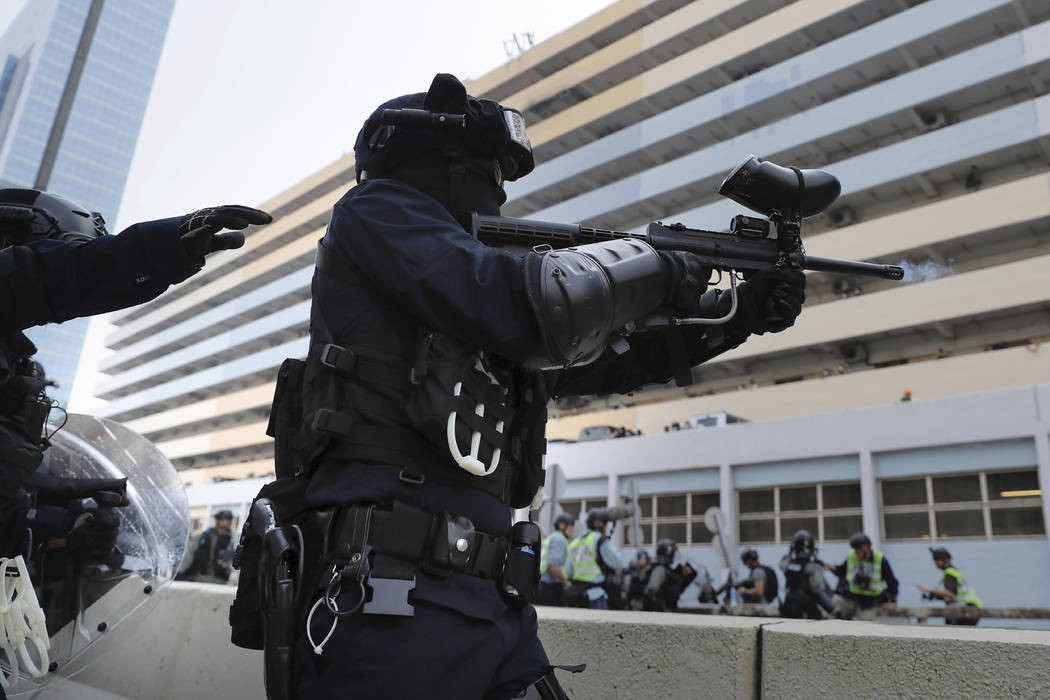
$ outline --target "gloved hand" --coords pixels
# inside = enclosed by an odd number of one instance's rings
[[[760,335],[769,332],[780,332],[792,326],[800,313],[806,297],[805,293],[806,279],[803,272],[796,270],[771,270],[757,272],[738,287],[738,308],[735,320],[737,324],[745,326],[749,331]]]
[[[66,538],[66,546],[76,559],[83,563],[105,563],[115,548],[119,526],[119,519],[112,507],[107,506],[88,510],[79,515]]]
[[[196,261],[202,261],[205,255],[216,251],[239,248],[244,244],[244,234],[232,232],[219,234],[224,229],[241,230],[252,224],[257,225],[269,224],[273,217],[265,211],[238,205],[226,205],[202,209],[185,215],[180,219],[178,230],[182,244],[191,258]]]
[[[691,253],[676,251],[657,251],[669,272],[668,286],[662,304],[684,314],[694,309],[698,303],[700,295],[706,291],[712,268],[702,265],[699,257]]]

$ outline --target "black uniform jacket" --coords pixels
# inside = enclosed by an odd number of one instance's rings
[[[8,500],[16,497],[25,470],[5,463],[4,457],[38,451],[37,436],[26,436],[9,418],[13,399],[6,389],[12,386],[18,361],[34,354],[37,350],[21,331],[34,326],[107,312],[143,303],[156,297],[172,284],[182,281],[200,269],[201,261],[192,261],[177,238],[179,217],[135,224],[116,236],[108,236],[88,242],[41,240],[0,250],[0,484],[0,531],[18,530],[19,524],[3,522],[15,516]]]
[[[357,285],[317,272],[314,280],[312,313],[321,317],[336,339],[380,328],[393,331],[403,344],[403,356],[413,357],[420,324],[445,332],[475,348],[518,362],[536,351],[542,345],[537,321],[526,297],[522,259],[509,252],[483,245],[467,233],[443,205],[409,184],[391,179],[369,180],[350,190],[336,205],[322,244],[353,262],[364,283]],[[307,499],[316,506],[353,502],[388,504],[395,498],[433,512],[446,511],[471,518],[478,530],[498,534],[507,533],[511,510],[496,498],[479,490],[454,488],[429,479],[421,488],[398,482],[399,469],[366,463],[324,462],[312,478]],[[553,395],[622,393],[646,383],[667,381],[671,375],[666,342],[657,332],[632,335],[630,350],[619,356],[610,350],[588,366],[559,370],[552,377]],[[471,615],[492,619],[504,609],[491,582],[458,574],[447,580],[418,576],[415,598],[430,600]]]

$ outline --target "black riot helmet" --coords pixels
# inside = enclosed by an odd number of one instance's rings
[[[512,181],[525,176],[534,169],[534,158],[522,115],[516,109],[504,107],[495,101],[468,96],[465,86],[452,74],[437,74],[427,92],[401,96],[379,106],[367,120],[359,133],[354,146],[358,181],[386,175],[388,170],[395,169],[399,160],[412,155],[436,150],[451,158],[489,158],[499,166],[500,181]]]
[[[570,526],[574,526],[576,518],[566,513],[561,513],[554,519],[554,526],[555,530],[559,530],[559,525]]]
[[[852,549],[856,550],[866,545],[870,546],[871,542],[870,538],[862,532],[856,532],[850,539],[849,544]]]
[[[674,541],[668,538],[662,538],[657,542],[656,551],[656,562],[661,563],[669,564],[672,562],[677,549]]]
[[[791,545],[791,551],[794,559],[808,559],[815,555],[815,541],[813,535],[807,530],[797,530],[792,538]]]
[[[90,241],[108,234],[102,214],[91,211],[63,197],[35,189],[9,188],[0,190],[0,249],[43,239],[54,239],[66,241]]]
[[[605,509],[597,508],[589,511],[587,515],[586,522],[588,529],[593,530],[598,529],[598,524],[599,522],[604,524],[609,522],[609,514]]]
[[[518,179],[533,171],[534,161],[531,147],[520,112],[493,101],[468,95],[465,86],[451,74],[437,74],[427,92],[401,96],[380,105],[365,122],[354,145],[357,182],[384,177],[407,181],[439,201],[454,213],[475,211],[495,215],[506,198],[501,183]]]

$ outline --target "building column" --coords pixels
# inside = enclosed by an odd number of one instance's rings
[[[879,524],[879,517],[876,479],[872,455],[870,450],[862,450],[859,455],[860,463],[860,480],[862,515],[862,525],[864,531],[872,541],[872,548],[878,550],[881,546],[881,528]]]
[[[618,506],[621,502],[619,492],[619,481],[618,474],[613,473],[608,475],[607,494],[607,506]],[[613,531],[611,538],[613,545],[618,548],[622,548],[624,543],[624,528],[623,523],[617,523]]]
[[[1040,427],[1039,431],[1033,436],[1036,450],[1038,482],[1042,493],[1041,499],[1044,523],[1044,528],[1050,528],[1050,489],[1050,438],[1045,427]]]
[[[728,462],[719,465],[720,487],[719,499],[720,507],[726,519],[726,527],[723,536],[728,550],[727,554],[731,562],[735,560],[736,541],[735,537],[736,521],[736,501],[733,483],[731,466]]]

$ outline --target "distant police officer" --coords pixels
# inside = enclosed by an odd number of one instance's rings
[[[293,662],[266,637],[268,692],[303,697],[513,697],[551,669],[538,638],[532,599],[538,579],[540,537],[528,522],[511,526],[511,511],[531,504],[543,483],[546,407],[550,397],[619,393],[672,378],[676,365],[695,365],[742,343],[751,333],[778,332],[792,326],[804,300],[804,274],[784,270],[756,274],[738,288],[738,311],[730,322],[701,330],[636,332],[620,343],[624,326],[664,308],[677,315],[727,316],[733,297],[713,290],[703,297],[710,272],[695,255],[656,251],[641,241],[609,241],[563,250],[510,251],[484,245],[468,232],[472,214],[497,215],[507,196],[502,184],[531,173],[535,163],[520,112],[470,95],[453,75],[439,74],[427,92],[403,96],[381,105],[368,119],[354,143],[358,184],[338,202],[318,250],[310,325],[310,350],[304,366],[288,360],[279,380],[272,420],[278,475],[305,482],[304,509],[286,497],[281,511],[322,528],[304,537],[306,564],[293,618],[298,635]],[[592,583],[601,577],[596,533],[571,565]]]
[[[190,564],[186,571],[179,576],[180,579],[208,583],[224,584],[228,582],[231,571],[233,548],[231,527],[233,516],[230,510],[220,510],[215,515],[215,527],[206,529],[199,539]]]
[[[929,548],[935,565],[941,572],[941,579],[935,589],[920,584],[916,584],[925,599],[936,599],[943,600],[947,606],[966,606],[978,608],[984,607],[982,602],[973,589],[966,581],[962,574],[952,563],[950,553],[943,547]],[[976,625],[979,621],[978,617],[968,618],[946,618],[945,624],[952,625]]]
[[[116,539],[117,519],[111,508],[123,500],[123,479],[112,484],[100,483],[98,507],[83,513],[80,498],[64,502],[57,494],[71,490],[82,491],[82,485],[56,484],[54,479],[35,474],[48,444],[42,430],[54,403],[45,393],[49,384],[40,365],[31,359],[37,349],[21,331],[34,326],[103,313],[144,303],[203,268],[205,255],[217,250],[240,247],[245,240],[241,233],[218,233],[224,228],[240,229],[272,220],[265,212],[235,205],[205,209],[183,216],[135,224],[116,236],[109,236],[102,217],[58,195],[32,189],[0,189],[0,556],[31,555],[28,547],[59,542],[96,561],[111,550]],[[102,498],[103,491],[117,499]]]
[[[623,597],[626,609],[631,610],[644,610],[644,593],[651,571],[649,552],[639,549],[636,554],[635,560],[630,564],[623,580]]]
[[[753,549],[747,549],[741,555],[741,560],[749,570],[748,580],[737,583],[738,591],[744,604],[764,604],[776,600],[778,592],[778,583],[775,572],[772,568],[761,564],[757,551]]]
[[[565,606],[565,591],[570,585],[565,570],[567,559],[569,542],[573,537],[575,529],[575,518],[562,512],[554,520],[555,530],[543,540],[540,566],[541,576],[536,599],[537,604],[561,606]]]
[[[595,609],[609,609],[609,598],[604,586],[607,575],[624,568],[624,563],[620,553],[606,534],[606,528],[609,522],[608,513],[603,509],[593,509],[588,512],[586,523],[589,530],[586,534],[570,543],[568,550],[571,585],[569,603],[577,607],[589,607]]]
[[[809,531],[799,530],[793,535],[789,552],[780,560],[780,567],[785,575],[785,597],[779,608],[781,616],[791,618],[823,619],[822,610],[831,615],[835,610],[830,594],[830,589],[824,576],[824,567],[818,558],[813,536]]]
[[[655,561],[651,568],[650,574],[643,593],[643,609],[654,611],[677,611],[679,597],[684,590],[696,577],[696,572],[687,564],[672,567],[677,553],[677,547],[672,539],[664,538],[657,542]]]
[[[862,532],[857,532],[850,539],[850,551],[845,562],[838,566],[825,564],[826,569],[835,573],[840,579],[844,578],[847,588],[845,592],[836,599],[836,605],[846,619],[858,619],[871,620],[875,618],[876,607],[892,608],[898,599],[899,583],[893,572],[888,560],[882,552],[876,552],[872,550],[870,538]]]

